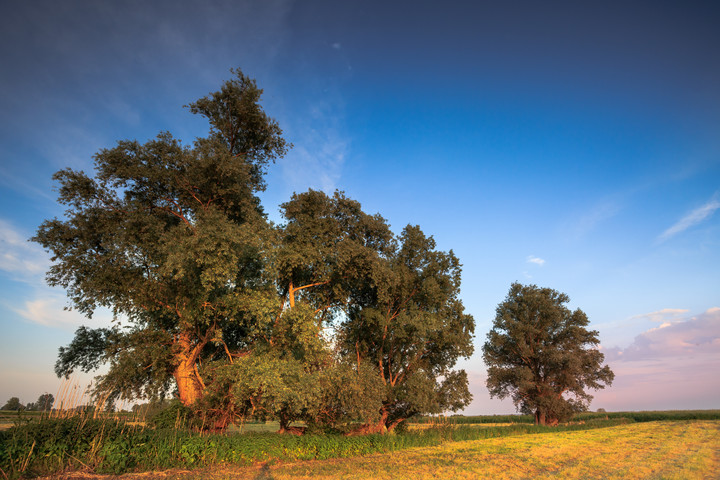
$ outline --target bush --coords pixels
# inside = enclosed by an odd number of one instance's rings
[[[202,426],[202,420],[198,418],[193,410],[183,405],[177,398],[162,408],[148,413],[147,421],[148,425],[157,429],[189,429],[200,430]]]

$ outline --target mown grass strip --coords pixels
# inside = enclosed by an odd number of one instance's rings
[[[567,432],[557,430],[548,435],[527,435],[492,439],[482,442],[455,442],[432,448],[415,449],[397,453],[349,459],[342,461],[296,463],[291,465],[274,465],[268,467],[264,477],[277,480],[296,479],[333,479],[344,478],[358,480],[404,479],[421,480],[438,478],[461,479],[495,478],[512,479],[543,478],[586,479],[700,479],[717,478],[720,470],[720,422],[700,421],[666,421],[654,423],[634,423],[609,429]],[[253,478],[250,474],[228,472],[220,478],[229,479]],[[211,477],[190,475],[177,478],[184,480],[206,479]]]

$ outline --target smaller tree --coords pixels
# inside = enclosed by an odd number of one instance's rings
[[[599,343],[597,331],[590,331],[585,328],[589,323],[587,316],[579,309],[572,312],[563,305],[570,300],[567,295],[548,288],[541,288],[513,283],[506,300],[498,305],[493,326],[483,347],[483,357],[488,369],[487,386],[492,397],[503,398],[511,396],[518,410],[526,414],[534,414],[536,424],[553,425],[570,418],[574,413],[586,410],[593,397],[584,391],[589,389],[599,389],[611,384],[615,376],[607,365],[603,366],[604,356],[596,347]]]
[[[48,411],[52,409],[54,404],[54,396],[49,393],[45,393],[40,396],[35,404],[35,408],[40,411]]]
[[[2,410],[18,411],[19,410],[23,408],[23,406],[18,397],[11,397],[2,408]]]

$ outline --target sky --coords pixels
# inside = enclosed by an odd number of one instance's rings
[[[278,205],[308,188],[345,192],[369,213],[380,213],[397,233],[407,224],[418,224],[444,250],[453,250],[463,264],[462,300],[475,319],[475,354],[458,365],[467,370],[474,399],[464,414],[514,413],[510,400],[489,399],[481,350],[498,306],[514,281],[556,289],[570,296],[569,308],[584,310],[616,377],[612,386],[595,392],[591,410],[720,409],[720,81],[720,5],[714,2],[559,2],[299,1],[176,1],[2,0],[0,4],[0,327],[0,402],[17,395],[26,404],[45,392],[56,393],[62,382],[52,373],[59,347],[69,344],[78,325],[108,326],[112,315],[101,310],[90,319],[62,308],[68,304],[63,290],[49,288],[43,280],[50,256],[29,239],[45,219],[62,216],[51,174],[66,166],[91,172],[93,155],[123,139],[147,140],[167,130],[188,144],[209,131],[206,123],[183,106],[217,89],[239,67],[264,89],[262,104],[295,148],[269,168],[262,200],[270,219],[279,222]]]

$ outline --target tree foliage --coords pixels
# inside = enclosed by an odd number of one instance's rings
[[[504,301],[498,305],[492,329],[487,336],[487,340],[483,347],[483,357],[488,369],[487,386],[492,397],[504,398],[510,396],[521,413],[535,414],[536,424],[555,424],[571,417],[573,413],[586,410],[592,398],[586,389],[600,389],[612,383],[614,375],[607,365],[601,366],[605,356],[595,347],[599,344],[598,331],[586,330],[589,320],[582,310],[570,311],[565,305],[569,300],[567,295],[548,288],[542,288],[514,283]]]

